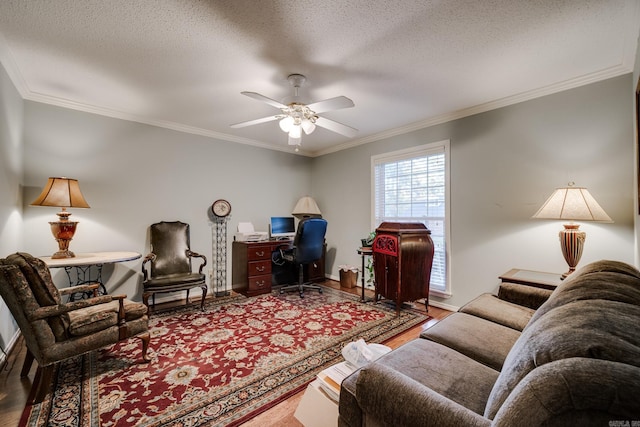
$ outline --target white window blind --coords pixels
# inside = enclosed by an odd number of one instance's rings
[[[437,294],[451,295],[448,271],[448,237],[449,211],[448,207],[449,181],[448,158],[449,140],[372,157],[373,204],[374,230],[381,222],[422,222],[430,230],[435,249],[430,284],[431,291]]]

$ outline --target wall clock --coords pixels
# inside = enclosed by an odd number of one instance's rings
[[[218,199],[213,203],[211,208],[214,215],[220,218],[223,218],[229,215],[231,211],[231,207],[230,203],[226,200],[222,199]]]

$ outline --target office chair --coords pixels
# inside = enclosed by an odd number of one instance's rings
[[[144,259],[142,264],[143,280],[143,303],[148,307],[148,299],[151,295],[153,299],[153,307],[155,307],[155,294],[185,290],[187,294],[187,305],[189,302],[189,290],[196,287],[200,287],[202,291],[200,307],[204,311],[204,304],[207,293],[207,287],[203,270],[207,262],[206,257],[190,250],[190,228],[188,224],[177,221],[168,223],[164,221],[150,225],[150,234],[151,252]],[[192,258],[200,258],[200,265],[197,272],[192,271]],[[148,272],[147,265],[149,262],[150,268]]]
[[[316,262],[321,259],[322,255],[327,225],[327,221],[321,218],[309,218],[301,221],[298,226],[292,249],[286,252],[281,250],[281,254],[282,258],[297,265],[298,273],[298,284],[285,286],[280,289],[280,294],[292,290],[298,290],[301,298],[304,298],[304,289],[318,290],[322,294],[322,288],[318,285],[304,282],[304,266]]]

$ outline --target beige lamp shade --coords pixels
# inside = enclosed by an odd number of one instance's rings
[[[309,196],[304,196],[299,199],[294,208],[291,214],[299,218],[312,217],[321,217],[321,212],[319,209],[317,204],[313,198]]]
[[[51,256],[55,259],[75,257],[75,254],[69,250],[69,245],[75,233],[78,222],[68,220],[71,213],[66,211],[66,207],[81,208],[89,208],[88,204],[81,193],[78,180],[64,177],[50,177],[47,182],[40,195],[35,201],[30,204],[33,206],[39,206],[62,207],[61,211],[57,213],[59,220],[57,221],[49,222],[52,233],[58,244],[59,250]]]
[[[557,188],[533,217],[537,219],[548,219],[578,221],[587,221],[612,222],[612,220],[585,187],[574,187],[571,182],[568,187]]]
[[[556,189],[532,218],[539,219],[565,220],[569,221],[559,233],[559,238],[563,255],[570,269],[562,275],[562,279],[573,273],[582,255],[586,235],[584,231],[579,230],[579,225],[572,221],[587,221],[614,222],[591,195],[587,189],[582,187],[577,187],[571,182],[568,186]]]
[[[90,207],[81,193],[78,181],[74,179],[62,177],[50,177],[47,182],[41,193],[36,200],[31,203],[32,206],[46,206],[61,207],[88,208]]]

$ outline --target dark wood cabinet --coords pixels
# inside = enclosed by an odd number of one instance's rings
[[[272,253],[281,247],[288,248],[292,246],[292,241],[274,240],[259,242],[246,242],[234,241],[232,248],[232,290],[247,296],[253,296],[272,292],[272,285],[282,285],[296,282],[298,277],[293,264],[287,263],[281,266],[272,263]],[[310,264],[305,268],[304,275],[305,281],[321,281],[325,279],[325,249],[323,249],[323,256],[318,262]]]
[[[403,223],[383,222],[376,230],[376,237],[373,244],[373,261],[374,265],[376,301],[381,297],[394,301],[396,305],[396,311],[399,311],[403,302],[425,299],[425,305],[428,305],[430,277],[434,252],[433,242],[430,236],[430,232],[424,224],[418,223]]]

